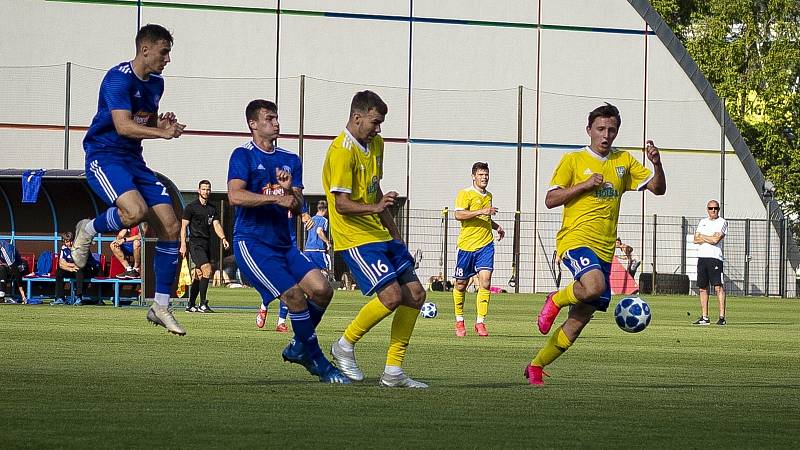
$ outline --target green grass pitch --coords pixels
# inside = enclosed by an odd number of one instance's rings
[[[406,360],[405,371],[432,386],[424,391],[396,390],[376,386],[384,361],[391,318],[376,326],[357,347],[357,356],[367,380],[352,386],[322,385],[298,366],[282,362],[280,353],[290,336],[274,332],[275,311],[271,311],[264,331],[255,328],[256,293],[251,289],[216,289],[208,293],[214,307],[231,306],[211,315],[176,313],[189,334],[180,338],[145,323],[145,308],[2,305],[0,311],[0,448],[13,447],[291,447],[403,448],[506,447],[794,447],[800,436],[800,302],[793,299],[729,298],[728,326],[691,326],[698,312],[697,297],[648,296],[654,317],[648,329],[638,334],[625,334],[614,325],[612,312],[598,313],[574,346],[546,370],[551,374],[543,388],[528,387],[522,370],[546,339],[535,331],[535,320],[543,295],[494,295],[490,307],[489,338],[478,338],[469,326],[466,339],[453,336],[452,302],[449,293],[430,293],[429,299],[439,306],[439,317],[419,320]],[[365,301],[358,293],[338,291],[318,333],[325,352]],[[474,293],[467,296],[467,322],[474,318]],[[717,308],[712,298],[712,319]]]

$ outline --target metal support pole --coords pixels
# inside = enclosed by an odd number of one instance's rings
[[[443,241],[442,255],[443,261],[442,265],[443,271],[443,276],[446,281],[449,277],[448,273],[448,219],[449,211],[447,207],[445,207],[442,212]]]
[[[219,212],[220,216],[220,225],[222,228],[224,234],[225,226],[225,201],[221,199]],[[219,253],[218,266],[218,270],[222,271],[222,266],[224,255],[224,249],[223,244],[220,238],[218,247]],[[221,272],[220,274],[220,283],[222,284],[223,277]],[[212,278],[213,280],[213,273]]]
[[[688,229],[688,224],[685,216],[682,216],[681,221],[681,275],[686,275],[686,262],[687,258],[686,243],[686,237]]]
[[[719,204],[720,208],[719,213],[719,217],[724,217],[725,193],[725,176],[726,130],[726,125],[725,98],[723,97],[719,100],[721,101],[720,116],[721,131],[720,154],[720,195]]]
[[[771,201],[768,201],[767,206],[766,237],[766,249],[765,256],[766,254],[765,271],[765,277],[764,292],[765,296],[769,296],[770,272],[771,228]]]
[[[749,273],[750,264],[751,258],[751,253],[750,249],[751,241],[750,234],[751,226],[750,219],[745,219],[745,247],[744,268],[743,273],[744,283],[744,287],[743,292],[745,296],[749,295],[750,286]]]
[[[305,75],[300,75],[299,98],[299,108],[298,143],[298,154],[302,167],[304,164],[304,125],[305,107],[304,103],[305,93]],[[299,218],[295,217],[295,230],[297,247],[301,250],[304,246],[305,240],[304,226],[302,222],[302,214]],[[301,210],[303,206],[301,205]],[[304,166],[303,169],[305,171]]]
[[[653,214],[653,233],[652,256],[652,290],[653,294],[657,293],[657,285],[656,281],[657,277],[657,214]]]
[[[781,298],[786,298],[786,266],[785,262],[787,253],[787,238],[786,234],[787,229],[785,216],[780,221],[780,236],[779,240],[780,244],[779,255],[779,294]]]
[[[516,207],[514,223],[513,254],[512,262],[514,285],[514,292],[519,293],[520,240],[521,228],[521,192],[522,162],[523,119],[523,85],[518,86],[518,116],[517,157],[516,188]]]
[[[64,156],[63,167],[65,171],[69,169],[70,125],[71,88],[71,62],[66,62],[65,89],[65,106],[64,139]]]

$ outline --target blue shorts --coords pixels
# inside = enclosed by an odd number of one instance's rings
[[[120,245],[120,248],[125,256],[132,256],[134,251],[134,246],[133,242],[124,242],[124,243]]]
[[[109,205],[113,205],[118,197],[128,191],[137,190],[143,197],[148,208],[159,204],[171,204],[171,199],[166,188],[157,178],[153,171],[146,166],[144,160],[137,155],[128,155],[109,152],[91,152],[87,151],[85,172],[87,180],[92,190]]]
[[[594,252],[587,247],[579,247],[565,252],[563,256],[562,261],[571,272],[575,280],[579,280],[588,270],[599,269],[604,273],[606,288],[599,298],[585,303],[595,306],[600,311],[606,311],[609,305],[611,298],[610,278],[611,270],[611,263],[600,260]]]
[[[398,279],[408,271],[414,271],[414,260],[405,245],[399,241],[390,241],[366,244],[342,251],[344,259],[361,291],[365,296],[370,296],[379,291],[385,286]]]
[[[279,297],[285,292],[300,282],[308,272],[318,268],[294,246],[287,249],[277,249],[257,240],[234,240],[233,247],[234,255],[240,271],[260,294],[266,304]]]
[[[458,250],[456,266],[454,273],[454,278],[461,280],[466,280],[483,270],[493,271],[494,259],[494,241],[481,248],[474,251],[470,251]]]
[[[307,250],[303,253],[321,270],[330,271],[330,256],[326,251],[322,250],[318,251],[312,250]]]

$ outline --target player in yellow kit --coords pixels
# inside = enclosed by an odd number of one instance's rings
[[[379,96],[371,91],[361,91],[353,97],[347,127],[330,145],[323,167],[323,185],[328,201],[332,236],[335,250],[343,253],[343,257],[363,294],[376,297],[366,303],[345,330],[343,336],[331,346],[331,354],[337,367],[351,380],[360,381],[365,377],[355,360],[354,345],[373,327],[394,312],[385,369],[379,380],[379,385],[388,387],[427,388],[426,384],[412,379],[404,373],[401,366],[421,307],[426,297],[425,291],[414,270],[414,259],[410,254],[388,209],[396,202],[397,192],[383,193],[380,185],[384,147],[379,130],[389,109]]]
[[[543,335],[549,332],[562,307],[570,305],[568,319],[552,333],[546,343],[526,369],[525,374],[531,385],[542,385],[543,366],[550,364],[572,345],[595,312],[607,310],[611,295],[609,280],[612,258],[614,253],[621,196],[626,191],[647,189],[657,195],[663,195],[667,188],[659,151],[651,140],[646,141],[646,154],[654,169],[654,173],[644,167],[630,153],[612,148],[612,144],[617,135],[621,122],[618,109],[607,103],[589,113],[587,132],[590,138],[590,145],[578,151],[566,154],[555,170],[545,200],[548,209],[564,205],[562,226],[557,235],[557,253],[573,275],[574,281],[562,289],[549,294],[538,316],[538,328]]]
[[[457,195],[455,206],[455,218],[461,222],[461,229],[457,243],[458,253],[454,277],[456,281],[453,292],[456,319],[455,328],[456,336],[463,338],[466,334],[463,313],[465,294],[469,279],[477,273],[478,281],[478,290],[476,303],[477,315],[475,329],[477,335],[487,337],[488,333],[484,321],[488,311],[488,305],[491,295],[490,290],[494,259],[493,229],[497,230],[499,239],[505,236],[503,228],[490,217],[498,212],[492,204],[492,194],[486,189],[489,181],[489,168],[486,162],[475,162],[472,167],[472,186],[461,190]]]

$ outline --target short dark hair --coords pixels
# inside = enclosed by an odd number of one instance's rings
[[[205,179],[203,180],[201,180],[198,184],[198,188],[199,188],[203,185],[208,185],[209,187],[211,186],[211,182],[209,180]]]
[[[171,44],[173,43],[173,38],[171,34],[167,29],[160,25],[154,24],[147,24],[138,30],[135,40],[136,47],[138,52],[140,47],[144,42],[153,43],[157,42],[160,40],[165,40]]]
[[[328,204],[326,200],[319,200],[317,204],[317,209],[326,209],[328,208]]]
[[[351,117],[355,112],[368,113],[370,109],[375,109],[379,114],[386,115],[388,112],[388,107],[378,94],[370,90],[366,90],[355,93],[351,103],[350,113]]]
[[[484,170],[489,171],[489,168],[488,163],[484,162],[475,162],[472,167],[472,175],[475,175],[478,170]]]
[[[249,129],[249,120],[258,120],[258,114],[261,109],[265,109],[268,111],[273,112],[277,114],[278,109],[276,104],[270,101],[262,99],[256,99],[248,103],[245,113],[246,117],[246,121]]]
[[[587,128],[591,128],[592,125],[595,119],[599,117],[613,117],[617,119],[617,127],[619,128],[621,125],[621,117],[618,108],[611,104],[606,102],[604,106],[601,106],[591,111],[588,117],[588,123]]]
[[[73,241],[74,235],[72,231],[67,231],[61,234],[62,241]]]

